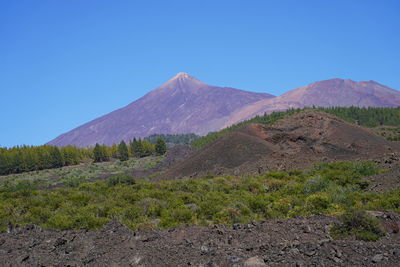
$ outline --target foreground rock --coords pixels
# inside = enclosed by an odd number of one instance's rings
[[[307,218],[303,217],[283,220],[275,220],[244,225],[236,224],[232,227],[225,226],[203,227],[194,226],[177,228],[168,230],[140,231],[133,231],[113,220],[101,230],[93,231],[55,231],[32,226],[10,229],[10,233],[0,233],[0,266],[162,266],[396,266],[400,260],[400,233],[390,233],[376,242],[366,242],[353,239],[333,240],[329,237],[329,227],[337,221],[335,217],[321,216],[315,216]],[[400,217],[397,213],[389,216],[399,222]]]

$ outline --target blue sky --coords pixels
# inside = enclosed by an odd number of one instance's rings
[[[0,0],[0,126],[0,147],[24,144],[40,145],[71,129],[129,103],[155,88],[179,72],[187,72],[211,85],[227,86],[278,95],[288,90],[319,80],[331,78],[349,78],[355,80],[374,80],[395,89],[400,89],[400,1],[396,0],[297,1],[273,0],[184,1],[152,0],[141,1],[69,0],[8,1]]]

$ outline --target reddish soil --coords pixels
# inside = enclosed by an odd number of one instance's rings
[[[253,173],[259,173],[272,170],[278,170],[297,169],[309,167],[312,163],[321,161],[356,160],[376,160],[389,153],[400,151],[400,143],[388,141],[381,137],[374,134],[368,129],[348,123],[332,115],[323,112],[309,111],[297,114],[281,120],[270,126],[259,124],[248,124],[234,132],[227,134],[194,154],[187,159],[175,165],[161,175],[162,178],[175,178],[198,177],[209,175],[231,174],[235,175]]]

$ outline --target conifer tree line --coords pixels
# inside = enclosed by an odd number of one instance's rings
[[[90,149],[82,149],[70,146],[59,148],[55,146],[50,146],[44,145],[42,146],[19,146],[11,148],[0,148],[0,175],[15,173],[19,173],[29,171],[46,169],[79,164],[84,159],[90,157]]]
[[[152,155],[163,155],[167,149],[165,141],[159,138],[154,144],[144,140],[134,138],[128,145],[123,140],[118,144],[113,144],[112,146],[108,146],[97,144],[93,147],[84,148],[80,148],[73,146],[60,147],[46,145],[38,146],[18,146],[10,148],[0,148],[0,175],[4,175],[16,173],[54,168],[79,164],[83,162],[104,162],[113,159],[118,159],[122,161],[126,161],[131,157],[135,157],[139,158]]]
[[[172,147],[176,145],[188,145],[197,139],[201,137],[193,133],[188,133],[186,134],[153,134],[149,136],[144,138],[144,140],[148,141],[155,144],[159,138],[163,139],[167,144],[168,147]]]
[[[351,106],[349,107],[318,107],[295,109],[290,109],[285,111],[279,112],[274,112],[270,114],[265,114],[262,116],[257,116],[243,123],[253,122],[266,123],[273,121],[277,118],[281,118],[287,115],[295,114],[304,110],[316,110],[326,112],[336,116],[342,119],[350,122],[356,124],[367,127],[373,127],[385,125],[388,126],[400,126],[400,107],[389,108],[387,107],[359,107]]]
[[[400,126],[400,107],[393,108],[377,107],[356,107],[352,106],[350,107],[338,107],[320,108],[316,108],[316,109],[330,113],[343,119],[353,123],[368,127],[373,127],[385,125],[388,126]]]

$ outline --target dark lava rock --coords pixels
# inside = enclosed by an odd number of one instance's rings
[[[340,240],[332,240],[327,237],[326,229],[337,222],[338,218],[320,215],[306,218],[300,217],[282,220],[272,220],[251,225],[252,232],[248,232],[249,226],[237,224],[232,228],[223,226],[213,227],[187,226],[167,230],[133,231],[115,220],[111,221],[104,228],[94,231],[79,230],[75,231],[59,231],[34,227],[19,227],[12,233],[0,233],[0,266],[137,266],[283,266],[367,266],[372,264],[380,266],[397,266],[400,261],[400,233],[390,233],[375,242],[365,242],[351,238]],[[399,220],[400,214],[383,214],[392,220]],[[312,228],[312,233],[303,233],[308,226]]]

